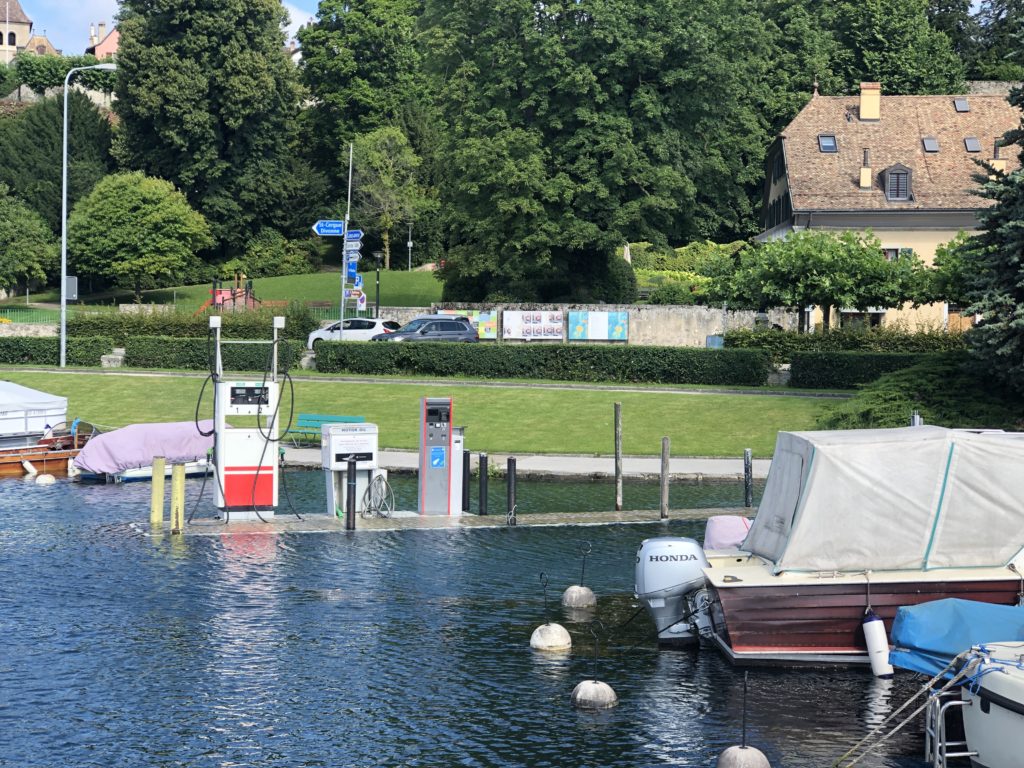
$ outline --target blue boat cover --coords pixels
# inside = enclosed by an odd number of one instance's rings
[[[892,628],[891,639],[894,647],[889,656],[892,665],[933,676],[939,673],[960,653],[978,644],[1024,640],[1024,606],[1006,606],[953,598],[949,598],[898,609]]]

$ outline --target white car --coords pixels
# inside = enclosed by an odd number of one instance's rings
[[[315,350],[317,341],[367,341],[377,334],[390,333],[401,327],[396,321],[368,318],[346,318],[343,330],[340,322],[335,322],[310,334],[307,343],[307,347]]]

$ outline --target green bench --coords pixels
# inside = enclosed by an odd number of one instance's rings
[[[325,424],[342,423],[365,423],[365,417],[359,416],[328,415],[318,414],[299,414],[287,434],[292,440],[294,445],[298,446],[300,442],[320,442],[322,433],[321,427]]]

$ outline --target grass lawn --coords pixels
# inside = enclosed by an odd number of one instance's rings
[[[260,300],[277,301],[333,302],[337,306],[340,289],[340,273],[335,271],[267,278],[253,279],[253,291]],[[381,271],[381,306],[410,307],[427,307],[433,302],[440,301],[442,285],[431,272]],[[210,283],[147,291],[143,295],[143,303],[176,304],[186,309],[196,309],[209,297]],[[86,304],[132,303],[133,299],[131,292],[121,291],[82,297]],[[376,295],[376,272],[362,272],[369,307],[374,304]],[[59,302],[59,292],[49,291],[32,294],[31,300],[41,302]],[[19,301],[24,308],[24,297],[15,297],[2,303],[6,306],[17,307]]]
[[[777,431],[811,429],[818,414],[829,405],[820,399],[761,395],[692,394],[533,389],[522,387],[449,387],[431,384],[300,381],[295,384],[295,412],[360,415],[379,425],[381,448],[416,449],[421,396],[454,396],[454,424],[467,426],[467,447],[474,452],[553,453],[609,455],[613,453],[613,403],[622,402],[624,452],[631,455],[659,455],[662,436],[670,437],[674,456],[739,456],[747,446],[759,457],[772,455]],[[192,420],[201,379],[133,375],[33,373],[7,370],[0,377],[69,398],[69,416],[111,427],[139,422]],[[212,393],[208,386],[200,417],[212,416]],[[288,409],[288,390],[283,408]]]

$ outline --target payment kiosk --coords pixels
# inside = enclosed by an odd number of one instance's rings
[[[462,515],[462,468],[464,441],[463,430],[452,426],[453,402],[451,398],[429,398],[422,398],[419,461],[419,497],[418,510],[421,515]]]

